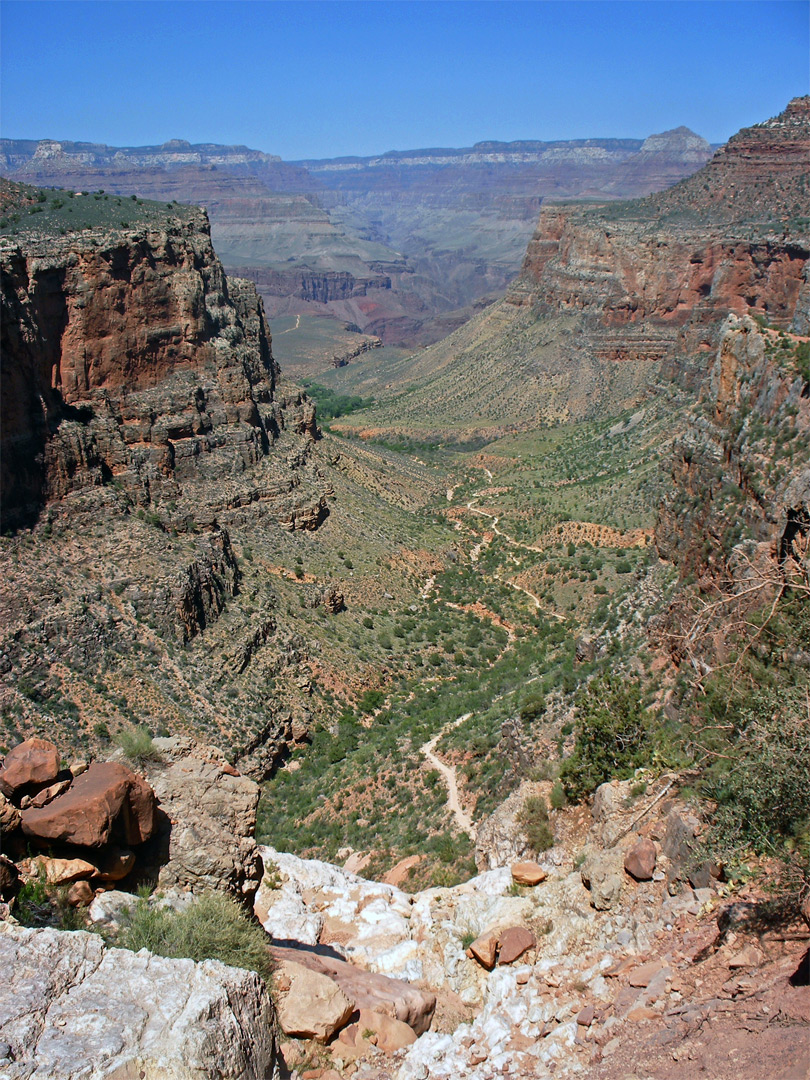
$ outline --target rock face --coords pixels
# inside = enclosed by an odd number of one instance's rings
[[[3,502],[8,524],[27,519],[43,500],[60,497],[78,487],[101,484],[112,478],[147,499],[152,488],[174,478],[225,476],[257,462],[268,450],[276,425],[271,404],[276,373],[259,299],[248,283],[228,283],[212,248],[207,220],[201,212],[190,210],[181,215],[168,213],[162,227],[153,223],[92,237],[2,242],[3,383]]]
[[[92,751],[123,726],[147,724],[154,730],[191,730],[228,743],[255,775],[264,776],[287,743],[292,724],[310,718],[294,682],[306,653],[303,639],[283,616],[269,577],[256,596],[239,559],[256,531],[272,565],[276,562],[281,531],[316,530],[327,517],[331,485],[320,465],[315,407],[297,387],[280,384],[261,303],[251,283],[227,279],[213,250],[206,216],[195,209],[132,202],[125,211],[132,224],[97,224],[100,205],[92,196],[75,197],[69,209],[78,226],[86,213],[89,227],[60,234],[54,224],[28,224],[0,240],[2,279],[2,515],[16,542],[30,525],[42,541],[36,558],[19,562],[6,547],[1,554],[0,694],[4,710],[22,696],[23,733],[48,731],[65,755],[75,752],[70,726],[53,722],[46,688],[67,676],[76,708],[86,708]],[[166,669],[145,694],[141,683],[145,649]],[[37,193],[3,180],[0,195],[20,201]],[[102,709],[95,695],[110,692],[114,681],[116,703]],[[119,669],[105,692],[101,675]],[[71,554],[58,573],[50,563],[64,559]]]
[[[261,865],[255,840],[256,813],[260,792],[256,782],[237,774],[227,763],[222,752],[187,739],[175,738],[157,738],[154,744],[162,760],[148,767],[148,777],[157,797],[161,812],[155,846],[160,861],[158,883],[163,888],[215,889],[227,892],[240,899],[252,900],[261,876]]]
[[[150,787],[127,767],[117,763],[94,763],[74,781],[69,790],[41,809],[22,810],[22,827],[24,834],[35,841],[67,843],[92,848],[104,847],[113,839],[128,844],[141,844],[153,835],[156,825],[155,797]]]
[[[676,659],[682,659],[690,649],[695,663],[712,662],[724,653],[726,638],[741,631],[748,606],[761,607],[806,563],[810,521],[810,404],[807,366],[800,359],[806,329],[798,313],[793,326],[800,324],[802,333],[764,329],[749,316],[727,318],[709,375],[687,431],[674,448],[672,493],[661,506],[654,537],[660,553],[678,566],[683,576],[694,574],[702,593],[716,599],[725,595],[722,618],[702,617],[690,644],[682,639],[683,628],[700,616],[699,601],[681,597],[668,614],[664,635]],[[707,550],[701,542],[705,534],[720,538]]]
[[[521,275],[509,295],[510,303],[528,305],[541,312],[587,312],[586,327],[598,356],[611,362],[672,360],[676,352],[692,353],[714,343],[713,328],[730,310],[742,315],[751,308],[786,329],[804,303],[808,287],[805,271],[810,253],[806,227],[788,221],[806,201],[801,186],[810,162],[810,98],[795,99],[778,118],[736,134],[700,172],[663,193],[615,208],[545,208],[528,250]]]
[[[254,973],[227,967],[215,961],[170,960],[147,953],[106,948],[99,935],[27,929],[0,922],[0,964],[4,974],[0,987],[0,1047],[7,1046],[1,1074],[8,1080],[22,1080],[32,1075],[93,1080],[111,1076],[136,1076],[146,1080],[195,1080],[227,1076],[239,1080],[270,1080],[274,1073],[273,1007],[263,982]]]

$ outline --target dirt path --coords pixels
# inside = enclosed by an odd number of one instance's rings
[[[284,331],[282,331],[275,336],[280,336],[298,329],[300,325],[300,314],[296,316],[296,321],[295,326],[291,327]]]
[[[471,512],[488,519],[490,530],[507,542],[510,546],[539,553],[544,550],[540,547],[519,541],[505,533],[498,527],[499,516],[479,508],[473,505],[478,495],[474,495],[466,504],[466,508]],[[527,595],[534,603],[537,610],[541,610],[547,615],[560,621],[564,621],[564,616],[544,606],[538,597],[527,589],[511,581],[501,579],[509,586]],[[476,545],[476,558],[472,561],[477,561],[477,556],[480,550],[480,545]]]
[[[474,841],[476,837],[476,830],[472,820],[460,805],[455,767],[446,765],[434,752],[438,742],[446,732],[458,726],[471,717],[472,713],[467,713],[448,723],[433,737],[419,749],[430,765],[438,771],[442,777],[448,790],[447,807],[454,818],[459,829],[467,834]]]

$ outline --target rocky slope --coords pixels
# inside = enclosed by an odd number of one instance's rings
[[[796,99],[777,119],[739,133],[698,173],[664,193],[636,201],[597,207],[575,204],[543,208],[519,276],[504,299],[413,362],[386,372],[386,385],[398,390],[407,382],[409,393],[396,401],[396,412],[416,424],[488,428],[497,421],[528,425],[539,419],[575,418],[638,403],[662,375],[692,385],[706,373],[706,356],[716,348],[719,324],[729,311],[761,313],[777,326],[802,330],[807,322],[809,243],[810,204],[805,187],[810,156],[808,99]],[[382,426],[395,409],[368,413],[369,426]],[[431,401],[442,400],[441,420]],[[365,390],[378,389],[372,378]]]

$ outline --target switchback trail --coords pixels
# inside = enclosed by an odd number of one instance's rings
[[[442,777],[448,790],[447,806],[454,818],[459,829],[464,832],[474,841],[476,837],[476,830],[471,818],[462,808],[459,801],[455,766],[447,765],[438,758],[434,751],[438,742],[446,732],[458,726],[471,717],[473,713],[467,713],[447,724],[434,736],[420,748],[430,765],[438,771]]]

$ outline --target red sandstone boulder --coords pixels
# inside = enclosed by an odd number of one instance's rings
[[[657,855],[656,846],[651,839],[643,838],[628,851],[624,861],[624,867],[627,873],[631,875],[636,881],[648,881],[652,879],[656,864]]]
[[[533,861],[524,861],[513,864],[511,868],[511,873],[513,881],[518,884],[529,886],[535,886],[543,882],[547,877],[546,871],[537,863]]]
[[[94,896],[94,892],[89,883],[85,880],[79,880],[72,884],[69,889],[67,895],[67,900],[70,905],[74,907],[87,907],[93,902]]]
[[[56,780],[59,772],[60,758],[56,747],[50,742],[37,738],[31,738],[17,745],[6,755],[3,766],[0,770],[0,790],[7,796],[12,796],[31,785],[41,785],[48,784]]]
[[[0,855],[0,899],[7,899],[15,895],[19,887],[19,874],[16,866],[6,855]]]
[[[498,962],[499,966],[512,963],[525,953],[529,949],[536,945],[536,940],[534,936],[527,928],[517,926],[504,929],[499,935],[499,945]]]
[[[41,809],[27,809],[22,812],[22,827],[24,834],[34,839],[75,844],[80,846],[96,848],[105,846],[114,838],[129,844],[140,844],[151,837],[156,828],[156,802],[154,793],[146,782],[121,763],[106,762],[93,764],[75,780],[69,790]]]

